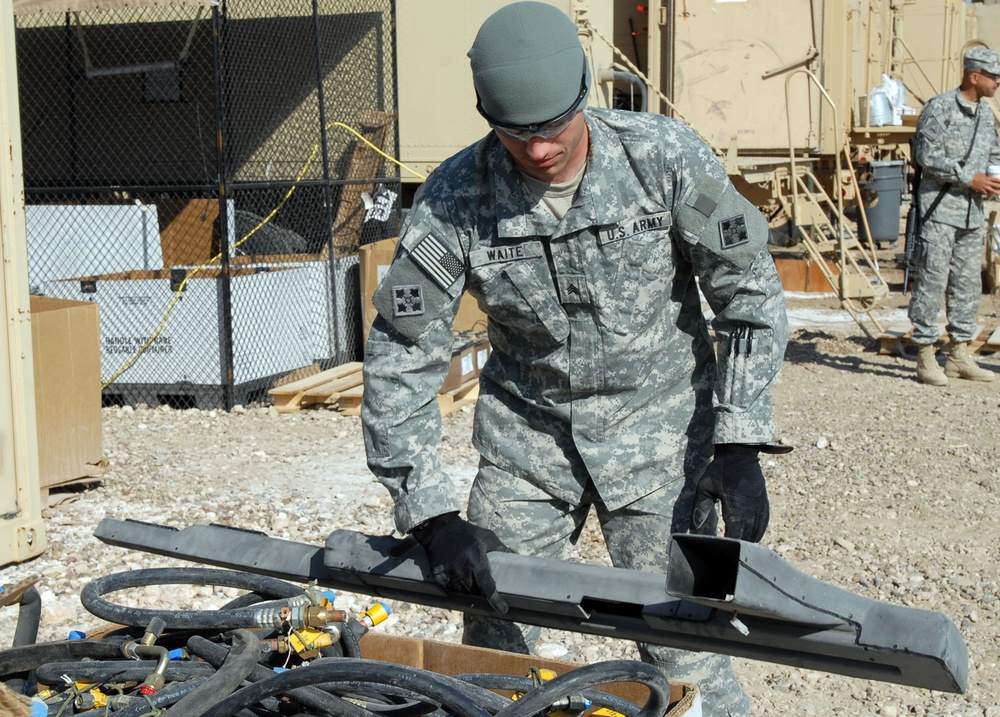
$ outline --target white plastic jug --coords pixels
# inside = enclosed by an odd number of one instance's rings
[[[878,127],[884,126],[892,124],[892,110],[888,99],[883,89],[877,88],[872,90],[869,96],[869,126]]]

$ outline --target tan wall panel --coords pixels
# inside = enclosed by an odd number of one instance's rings
[[[961,3],[943,3],[938,0],[918,0],[903,5],[901,34],[903,38],[901,76],[908,91],[908,104],[918,109],[931,97],[958,86],[961,78],[961,56],[966,40],[975,37],[974,16],[967,12],[966,5]]]
[[[785,101],[785,75],[763,80],[763,74],[805,56],[814,45],[810,3],[803,0],[748,0],[736,1],[708,0],[700,3],[678,3],[675,13],[673,90],[675,102],[684,116],[715,146],[726,149],[733,135],[737,135],[739,150],[776,149],[788,147]],[[810,97],[804,79],[791,85],[791,99],[795,112],[792,135],[797,146],[810,146],[816,141],[809,134],[815,128],[813,115],[818,107],[816,100]]]

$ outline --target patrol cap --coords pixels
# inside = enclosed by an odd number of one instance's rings
[[[1000,75],[1000,59],[997,52],[983,47],[976,47],[965,53],[963,60],[963,68],[966,70],[982,70],[994,75]]]
[[[484,21],[468,54],[481,113],[491,122],[513,127],[538,125],[559,117],[583,105],[589,92],[590,80],[589,68],[576,26],[562,11],[547,3],[526,1],[513,3],[498,10]]]

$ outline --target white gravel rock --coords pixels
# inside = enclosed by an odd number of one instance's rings
[[[860,595],[945,614],[959,626],[970,650],[970,675],[967,695],[954,695],[740,659],[735,667],[759,715],[847,715],[1000,717],[1000,679],[997,628],[1000,623],[1000,450],[1000,385],[955,381],[941,390],[917,384],[912,359],[879,355],[877,343],[859,336],[806,330],[795,333],[773,396],[780,442],[797,447],[792,453],[765,459],[773,515],[764,543],[800,570]],[[366,469],[359,419],[322,407],[283,415],[266,406],[246,406],[232,412],[109,407],[103,410],[104,448],[110,467],[96,485],[53,491],[44,513],[50,546],[41,558],[0,568],[0,585],[37,575],[44,605],[40,641],[63,639],[73,628],[92,632],[103,624],[79,605],[79,592],[90,579],[119,571],[187,563],[105,545],[92,536],[101,518],[134,519],[178,527],[214,521],[320,546],[335,527],[380,534],[393,532],[389,496]],[[398,634],[460,642],[462,620],[457,613],[390,601],[393,614],[379,629]],[[630,642],[545,630],[538,650],[544,655],[585,663],[638,656]],[[470,443],[472,411],[445,418],[440,454],[460,496],[466,494],[477,466],[477,453]],[[164,586],[114,596],[116,600],[171,609],[213,609],[230,599],[232,591]],[[610,564],[592,519],[572,552],[574,560]],[[336,606],[356,614],[375,601],[368,596],[339,593]],[[16,608],[0,609],[0,643],[10,645],[17,616]],[[981,357],[984,367],[1000,372],[998,358]]]

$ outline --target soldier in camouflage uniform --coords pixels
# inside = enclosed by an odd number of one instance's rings
[[[917,376],[922,383],[938,386],[947,385],[949,376],[979,381],[992,381],[992,373],[978,366],[968,352],[968,342],[974,337],[981,292],[981,266],[985,225],[982,197],[1000,194],[1000,178],[986,175],[987,165],[1000,163],[1000,146],[993,114],[985,98],[994,96],[1000,82],[1000,62],[995,51],[977,47],[965,53],[962,86],[931,99],[921,112],[913,145],[915,162],[923,169],[917,193],[922,222],[917,249],[917,272],[908,315],[913,325],[912,341],[918,345]],[[940,334],[937,319],[943,300],[946,306],[949,339],[944,370],[937,364],[934,345]]]
[[[719,500],[727,536],[758,541],[768,524],[768,501],[757,452],[783,450],[773,445],[770,389],[781,365],[788,332],[782,288],[766,245],[768,222],[735,189],[709,147],[686,125],[658,115],[585,108],[591,73],[574,24],[551,5],[529,2],[506,6],[485,21],[470,53],[479,109],[494,131],[441,165],[419,191],[403,227],[395,258],[373,297],[378,312],[366,349],[362,416],[369,466],[393,496],[395,527],[423,544],[435,579],[448,589],[484,593],[499,614],[507,608],[490,575],[486,552],[509,549],[527,555],[564,558],[594,507],[614,566],[664,572],[671,532],[716,532]],[[487,315],[492,353],[482,372],[472,440],[482,456],[463,521],[452,483],[435,453],[441,422],[436,396],[450,365],[453,319],[464,291],[473,294]],[[749,704],[725,656],[640,645],[641,655],[675,680],[698,684],[708,716],[749,714]],[[528,653],[540,631],[500,619],[466,616],[465,643]],[[715,314],[716,352],[701,307],[698,284]]]

